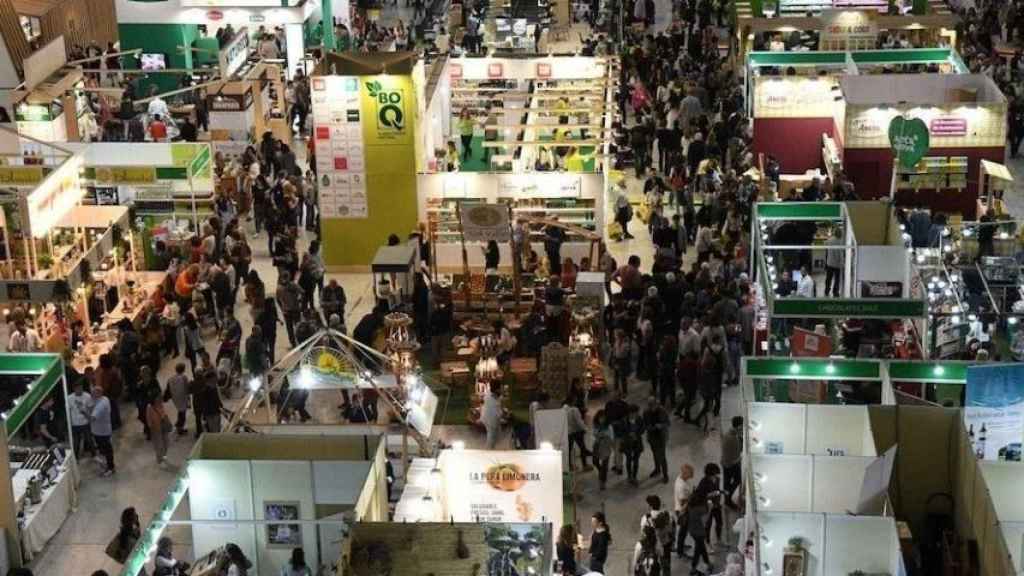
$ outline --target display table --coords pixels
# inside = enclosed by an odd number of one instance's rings
[[[29,561],[42,550],[49,540],[56,534],[71,511],[77,507],[79,474],[74,456],[69,454],[55,483],[43,490],[42,500],[39,504],[31,505],[26,509],[26,514],[20,532],[21,547],[24,561]],[[19,510],[26,495],[28,481],[32,476],[41,473],[37,470],[25,471],[18,470],[12,478],[16,505]]]
[[[142,302],[136,304],[129,309],[127,299],[122,297],[116,307],[105,316],[103,324],[106,328],[114,326],[123,319],[127,319],[137,326],[137,322],[142,313],[146,308],[157,288],[163,283],[167,272],[134,272],[126,275],[125,282],[132,281],[136,282],[135,291],[145,295]]]
[[[102,337],[94,335],[90,339],[83,352],[74,354],[73,358],[71,362],[72,366],[79,374],[83,374],[86,368],[91,367],[95,369],[99,367],[99,361],[100,357],[111,352],[114,348],[117,341],[115,335],[103,336],[101,340],[97,340]]]

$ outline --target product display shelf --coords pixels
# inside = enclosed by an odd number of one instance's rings
[[[499,202],[512,202],[513,217],[546,218],[557,216],[561,222],[577,225],[592,230],[596,230],[596,202],[592,199],[565,198],[543,199],[538,198],[518,199],[499,198]],[[427,206],[427,219],[429,228],[438,243],[460,243],[460,237],[456,206],[459,201],[451,199],[430,199]],[[531,230],[531,241],[543,241],[543,230]],[[569,231],[566,241],[586,241]],[[462,199],[463,203],[485,202],[485,199]]]
[[[901,190],[937,189],[942,190],[961,190],[967,188],[967,157],[959,156],[952,157],[925,157],[912,168],[900,168],[896,174],[895,188]]]

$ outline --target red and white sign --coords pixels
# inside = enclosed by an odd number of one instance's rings
[[[503,63],[489,63],[488,66],[488,77],[493,79],[494,78],[504,78]]]
[[[345,157],[334,157],[334,169],[339,171],[343,171],[348,170],[348,159]]]
[[[312,87],[314,91],[324,91],[326,88],[326,81],[322,78],[314,78],[312,82]]]
[[[948,137],[965,136],[967,133],[967,119],[953,116],[946,116],[944,117],[938,117],[931,120],[929,126],[929,131],[932,136],[944,136]]]
[[[208,20],[213,21],[221,21],[224,17],[224,13],[219,10],[209,10],[206,14]]]
[[[450,79],[461,79],[463,76],[463,68],[461,64],[451,63],[449,71]]]
[[[329,140],[331,135],[329,126],[316,126],[316,140]]]
[[[552,67],[550,63],[536,63],[536,74],[537,78],[541,78],[546,79],[551,77],[552,73]]]

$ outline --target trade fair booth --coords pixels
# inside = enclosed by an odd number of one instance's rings
[[[974,566],[980,575],[999,576],[1016,573],[1007,549],[1019,550],[1020,542],[1012,524],[1006,532],[997,524],[998,491],[988,488],[981,469],[989,463],[976,460],[980,423],[975,423],[972,435],[961,410],[944,408],[923,402],[905,402],[914,397],[897,391],[898,407],[890,403],[866,407],[875,454],[884,455],[862,475],[873,480],[875,488],[887,485],[889,499],[875,500],[883,505],[884,516],[873,521],[898,519],[899,548],[915,552],[903,556],[920,573],[938,573],[953,566]],[[787,551],[818,562],[827,562],[827,546],[816,545],[820,522],[801,517],[803,527],[788,524],[781,530],[773,530],[771,514],[779,514],[779,506],[806,510],[817,502],[826,504],[850,498],[850,489],[838,494],[814,494],[815,479],[806,479],[830,458],[827,450],[812,457],[798,450],[819,450],[814,446],[801,447],[801,438],[779,425],[800,422],[797,407],[780,404],[765,405],[754,403],[738,412],[723,406],[724,423],[733,415],[747,415],[745,450],[752,465],[744,469],[747,509],[757,521],[746,525],[748,547],[757,559],[747,570],[757,574],[779,573],[779,566],[771,564],[790,537],[801,537],[800,550]],[[968,364],[963,362],[844,360],[809,358],[764,359],[744,358],[742,366],[743,386],[758,378],[880,378],[888,386],[964,386]],[[806,573],[848,573],[853,569],[899,574],[886,567],[892,558],[890,548],[879,543],[857,546],[859,565],[844,564],[842,572],[823,571]],[[807,405],[804,431],[828,433],[814,428],[811,410],[848,410],[842,418],[855,419],[853,407],[837,408]],[[768,441],[784,443],[774,455],[764,449]],[[1018,462],[992,462],[1012,471]],[[888,481],[884,481],[882,462],[893,471]],[[778,478],[782,485],[800,490],[772,490]],[[967,541],[977,548],[977,554],[967,554]],[[800,478],[788,480],[785,474],[794,470]],[[1006,483],[1007,494],[1014,493],[1016,484]],[[878,491],[853,489],[854,495]],[[832,466],[850,456],[833,458]],[[768,497],[770,506],[762,507],[762,497]],[[987,363],[986,369],[1003,365]],[[874,532],[889,530],[879,525]]]
[[[302,65],[306,47],[314,37],[321,21],[320,2],[298,2],[294,0],[269,2],[262,0],[234,0],[228,3],[216,0],[169,0],[155,3],[130,0],[115,0],[121,50],[140,48],[146,54],[159,55],[167,68],[180,69],[198,68],[203,63],[217,63],[218,48],[215,36],[219,30],[231,25],[236,31],[248,26],[253,33],[260,27],[273,34],[276,28],[283,28],[283,42],[281,59],[286,62],[289,79]],[[347,14],[347,5],[334,1],[334,14]]]
[[[418,175],[418,219],[426,224],[434,249],[433,269],[446,273],[462,271],[463,223],[459,220],[460,205],[497,204],[510,206],[508,226],[523,222],[531,234],[531,249],[543,256],[543,223],[554,220],[598,234],[606,223],[605,191],[608,185],[606,156],[614,113],[616,60],[596,57],[552,56],[531,58],[451,58],[446,61],[425,95],[422,150],[424,170]],[[591,256],[592,237],[569,228],[561,254],[577,263]],[[469,268],[479,271],[484,266],[482,241],[466,238]],[[511,270],[511,246],[500,242],[502,269]],[[457,167],[449,160],[453,147],[459,158]],[[468,137],[468,155],[462,143]],[[471,132],[460,139],[464,129]]]
[[[56,403],[55,411],[66,414],[68,409],[65,399],[69,392],[65,376],[64,365],[59,356],[52,354],[0,354],[0,368],[3,393],[0,403],[4,425],[0,429],[0,464],[9,469],[5,482],[0,483],[0,525],[4,530],[5,538],[0,540],[0,554],[6,565],[21,566],[32,560],[58,532],[65,519],[78,504],[79,470],[74,453],[69,448],[72,436],[69,419],[65,420],[66,428],[49,431],[62,441],[47,448],[37,437],[32,415],[50,398]]]
[[[926,206],[932,211],[969,220],[976,217],[981,160],[1004,162],[1008,107],[1006,98],[989,76],[970,74],[931,75],[846,76],[840,79],[841,106],[837,106],[835,119],[843,169],[856,186],[858,196],[863,199],[892,197],[896,204],[909,207]],[[916,143],[895,161],[890,135],[897,128]]]
[[[787,202],[783,203],[758,203],[752,225],[752,264],[756,279],[756,308],[755,354],[791,353],[804,356],[828,356],[841,350],[845,356],[914,358],[921,355],[920,334],[924,334],[927,315],[924,296],[913,284],[914,270],[902,231],[891,206],[883,202],[812,203]],[[815,297],[799,296],[797,288],[805,273],[812,275]],[[827,267],[838,270],[838,277],[828,278]]]
[[[384,444],[379,436],[278,436],[206,433],[195,446],[184,471],[180,475],[124,565],[123,574],[137,574],[141,568],[149,568],[160,536],[192,539],[192,557],[177,557],[194,565],[192,574],[205,574],[219,565],[226,544],[235,543],[252,564],[249,574],[277,573],[296,547],[303,547],[309,564],[328,568],[330,574],[339,574],[345,540],[354,522],[386,522],[388,515]]]
[[[510,523],[531,523],[550,527],[549,537],[556,535],[564,522],[574,522],[566,513],[563,491],[563,457],[561,452],[553,449],[504,451],[488,450],[468,450],[457,446],[443,451],[435,458],[413,460],[404,489],[395,510],[395,522],[470,522],[499,525]]]
[[[737,20],[736,39],[740,57],[751,51],[771,49],[777,51],[869,50],[879,47],[886,37],[896,45],[898,40],[919,47],[957,46],[957,25],[960,20],[944,3],[930,3],[926,0],[774,0],[741,0],[736,3]]]
[[[788,190],[807,183],[806,172],[820,169],[824,163],[826,173],[834,180],[841,155],[842,139],[836,134],[843,128],[837,124],[836,107],[843,105],[838,93],[839,78],[847,76],[871,75],[883,70],[921,71],[931,74],[968,74],[968,70],[955,50],[947,48],[867,50],[847,52],[814,51],[806,52],[783,52],[759,51],[747,53],[746,60],[745,89],[748,115],[753,119],[753,152],[771,156],[778,160],[783,172],[777,196],[784,199]],[[800,136],[791,138],[778,138],[780,134]]]
[[[746,572],[755,576],[769,576],[773,574],[803,574],[809,576],[820,576],[854,574],[904,574],[896,524],[891,517],[867,517],[838,514],[759,512],[757,518],[760,536],[756,567]]]

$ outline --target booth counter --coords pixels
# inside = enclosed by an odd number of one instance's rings
[[[387,497],[384,444],[380,437],[298,436],[275,436],[232,434],[205,434],[193,450],[185,472],[178,478],[156,516],[150,522],[124,567],[122,575],[134,575],[149,564],[158,539],[170,527],[184,527],[192,531],[192,558],[178,557],[194,565],[192,574],[206,574],[199,567],[217,564],[227,543],[235,543],[252,563],[251,574],[276,573],[290,557],[293,548],[302,547],[310,565],[336,566],[341,562],[344,543],[350,527],[357,521],[382,522],[387,519]]]
[[[63,363],[59,356],[51,354],[1,354],[0,358],[4,395],[0,403],[4,425],[0,434],[0,464],[10,469],[10,473],[3,476],[8,479],[0,485],[0,523],[6,535],[4,547],[12,566],[20,566],[30,561],[59,530],[68,514],[77,506],[79,477],[76,458],[69,448],[71,436],[70,419],[66,420],[66,429],[50,431],[63,441],[48,449],[37,439],[32,422],[33,415],[49,397],[64,405],[59,410],[66,414],[68,409],[65,400],[68,394]]]

